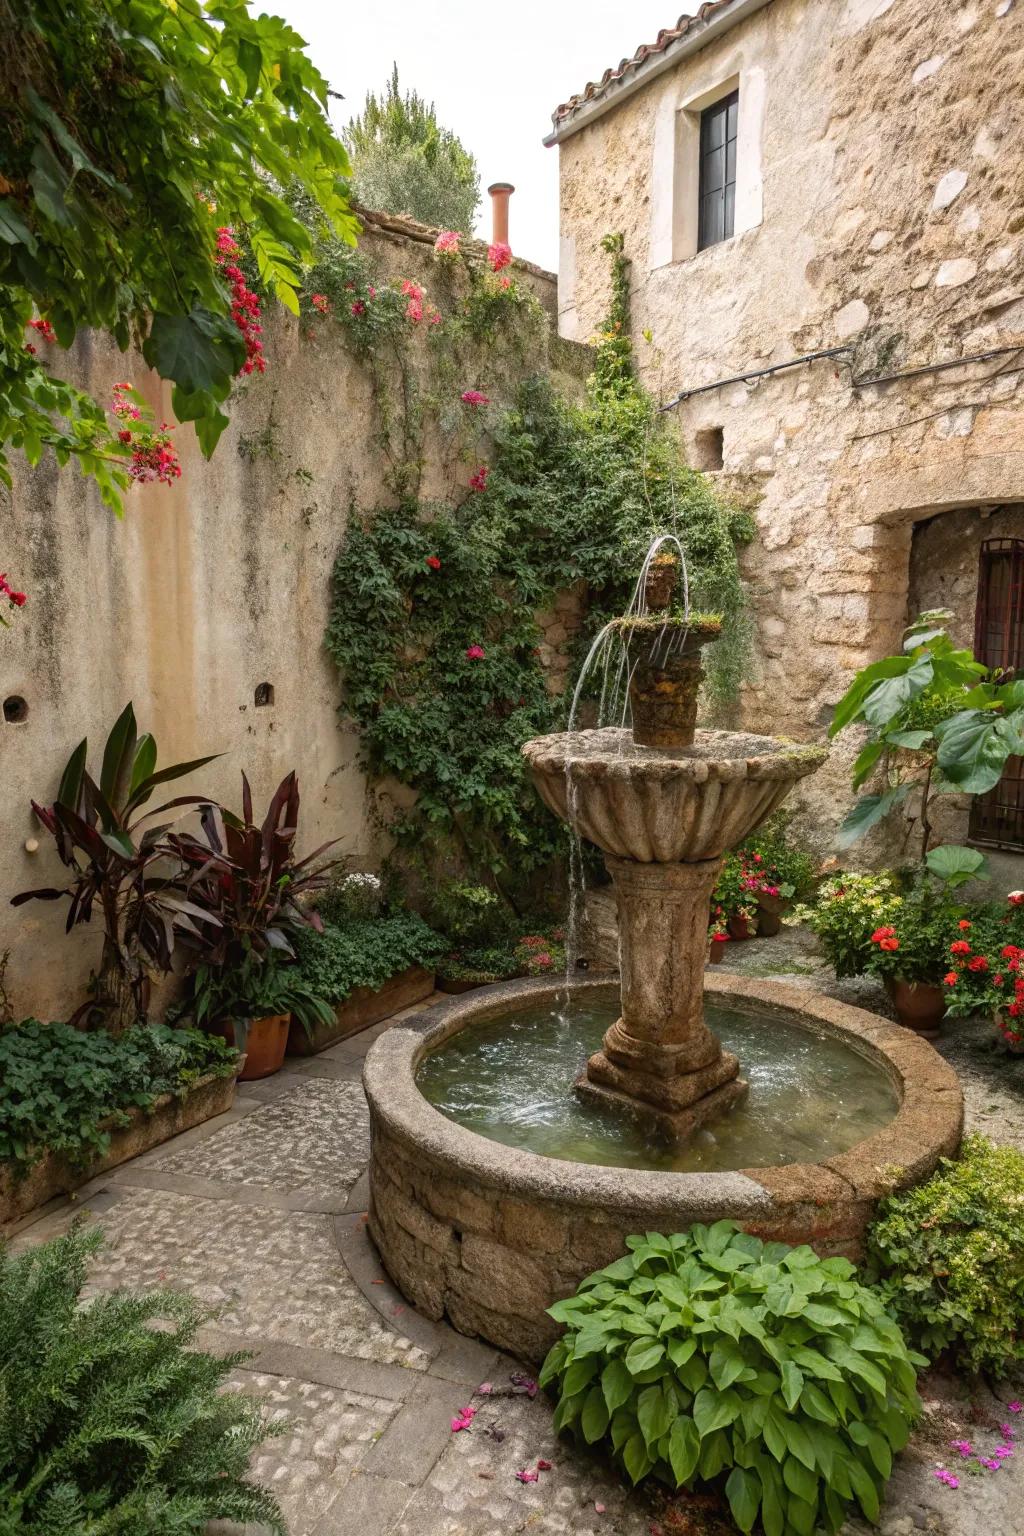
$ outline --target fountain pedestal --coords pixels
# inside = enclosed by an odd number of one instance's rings
[[[703,981],[709,905],[722,863],[720,856],[691,863],[643,863],[607,855],[606,864],[616,889],[619,918],[622,1016],[607,1030],[601,1050],[593,1055],[576,1084],[577,1093],[589,1101],[623,1110],[669,1138],[685,1140],[706,1122],[719,1116],[745,1095],[748,1085],[738,1078],[739,1061],[723,1049],[704,1021]]]

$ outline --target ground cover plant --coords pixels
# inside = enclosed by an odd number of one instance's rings
[[[819,1528],[836,1533],[854,1505],[875,1522],[894,1454],[904,1448],[919,1408],[915,1366],[926,1362],[912,1353],[875,1292],[857,1280],[854,1266],[842,1258],[819,1259],[810,1248],[764,1242],[722,1221],[669,1237],[657,1234],[627,1239],[628,1254],[582,1282],[576,1294],[548,1310],[567,1330],[546,1358],[539,1381],[556,1395],[555,1424],[590,1443],[607,1443],[634,1485],[652,1473],[676,1488],[723,1478],[725,1494],[740,1531],[750,1532],[758,1520],[766,1536],[811,1536]]]
[[[379,988],[394,976],[414,965],[433,969],[445,950],[444,940],[416,913],[397,912],[390,915],[353,921],[341,928],[326,922],[321,932],[307,930],[295,936],[299,977],[309,989],[333,1004],[341,1003],[356,987]]]
[[[203,1075],[230,1076],[237,1070],[238,1054],[222,1040],[195,1030],[175,1029],[160,1025],[136,1025],[115,1038],[105,1032],[86,1032],[63,1023],[43,1024],[33,1018],[0,1030],[0,1162],[23,1174],[49,1150],[67,1157],[82,1165],[106,1152],[112,1127],[128,1124],[130,1108],[148,1109],[164,1093],[180,1094]]]
[[[869,1233],[869,1258],[879,1274],[882,1298],[916,1346],[932,1357],[946,1354],[959,1369],[1002,1378],[1024,1362],[1024,1222],[1024,1156],[1014,1148],[997,1146],[978,1134],[966,1137],[958,1160],[944,1160],[930,1181],[884,1200]]]
[[[245,1480],[250,1454],[273,1430],[253,1399],[223,1389],[230,1372],[245,1356],[216,1357],[195,1347],[198,1330],[209,1317],[188,1297],[163,1290],[140,1296],[121,1291],[82,1301],[88,1261],[102,1243],[102,1234],[76,1227],[67,1235],[14,1256],[0,1249],[0,1529],[24,1536],[155,1536],[156,1532],[200,1536],[211,1520],[225,1519],[287,1535],[280,1510],[271,1493]]]

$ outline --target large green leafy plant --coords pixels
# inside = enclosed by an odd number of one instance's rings
[[[840,829],[839,843],[847,846],[877,824],[916,790],[920,795],[921,856],[928,854],[931,838],[929,800],[932,792],[983,794],[997,785],[1009,757],[1024,753],[1024,684],[977,662],[969,650],[955,647],[944,626],[953,615],[945,609],[923,613],[905,630],[902,655],[884,658],[860,670],[836,707],[829,733],[832,737],[855,723],[868,728],[868,738],[853,764],[852,785],[858,790],[875,774],[883,779],[879,791],[861,796]]]
[[[34,462],[50,447],[63,464],[73,455],[115,508],[127,480],[122,453],[99,404],[25,346],[25,327],[38,310],[64,348],[86,327],[111,331],[122,349],[139,342],[147,362],[174,385],[173,408],[179,421],[193,421],[204,453],[210,454],[228,419],[222,407],[247,351],[232,311],[232,286],[216,260],[218,228],[243,227],[265,285],[297,314],[302,265],[311,250],[310,236],[279,191],[292,182],[304,189],[326,223],[351,244],[357,227],[347,201],[348,156],[325,115],[329,88],[304,54],[302,39],[278,17],[251,10],[244,0],[0,0],[0,388],[0,478],[8,479],[2,448],[11,443]]]
[[[575,1295],[548,1310],[567,1330],[545,1360],[540,1382],[559,1394],[554,1423],[592,1443],[607,1441],[634,1484],[652,1473],[678,1488],[726,1474],[725,1490],[734,1518],[744,1533],[759,1520],[766,1536],[813,1536],[815,1530],[838,1531],[854,1500],[869,1520],[877,1520],[882,1491],[919,1408],[914,1357],[875,1293],[857,1281],[853,1265],[841,1258],[820,1260],[809,1247],[764,1242],[724,1220],[671,1237],[655,1234],[627,1239],[629,1254],[583,1281]]]
[[[209,1318],[188,1296],[157,1290],[140,1297],[121,1290],[82,1301],[89,1259],[101,1245],[102,1233],[75,1227],[66,1235],[16,1256],[0,1250],[0,1529],[23,1536],[157,1536],[202,1536],[212,1520],[226,1520],[287,1535],[280,1509],[271,1493],[246,1480],[250,1454],[265,1438],[281,1430],[265,1421],[257,1401],[224,1387],[232,1370],[246,1355],[216,1357],[196,1347],[198,1331]]]
[[[944,1160],[930,1181],[884,1200],[869,1234],[869,1258],[880,1273],[882,1295],[910,1338],[931,1356],[947,1352],[959,1369],[1003,1377],[1024,1362],[1024,1154],[1012,1147],[997,1147],[979,1134],[966,1137],[958,1160]]]
[[[444,952],[444,940],[413,912],[399,912],[392,915],[352,922],[343,927],[326,924],[322,932],[306,931],[296,937],[300,974],[306,985],[333,1004],[341,1003],[356,987],[377,988],[405,969],[415,965],[433,967]]]
[[[107,1151],[111,1128],[127,1124],[131,1108],[149,1109],[163,1093],[180,1094],[205,1073],[228,1077],[237,1070],[238,1054],[217,1036],[159,1025],[141,1025],[128,1029],[116,1039],[102,1031],[84,1031],[63,1023],[43,1024],[33,1019],[0,1031],[0,1160],[22,1173],[49,1150],[80,1164]]]

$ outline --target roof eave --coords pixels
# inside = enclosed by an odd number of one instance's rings
[[[696,23],[660,53],[652,54],[617,80],[610,81],[600,94],[582,104],[556,125],[542,141],[545,146],[550,147],[562,142],[620,104],[659,75],[676,65],[683,58],[700,50],[767,5],[772,0],[733,0],[730,4],[716,11],[705,19]]]

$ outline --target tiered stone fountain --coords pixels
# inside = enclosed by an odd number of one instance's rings
[[[960,1142],[963,1104],[957,1076],[924,1041],[875,1015],[782,984],[705,971],[709,901],[725,850],[744,839],[823,758],[824,750],[757,736],[695,729],[702,648],[719,624],[669,610],[677,569],[648,555],[646,603],[641,582],[630,615],[610,628],[628,671],[633,728],[583,730],[531,740],[523,749],[538,791],[550,808],[602,851],[617,894],[622,981],[525,980],[479,990],[389,1029],[370,1049],[364,1075],[372,1129],[369,1228],[387,1270],[418,1309],[527,1358],[539,1358],[558,1331],[544,1310],[593,1270],[617,1258],[631,1232],[678,1232],[694,1222],[729,1217],[757,1234],[858,1257],[877,1197],[925,1178]],[[705,1001],[727,1037],[746,1040],[751,1089],[705,1019]]]
[[[709,906],[725,854],[778,807],[798,779],[815,771],[827,754],[824,748],[792,746],[769,738],[695,729],[703,644],[718,637],[720,623],[670,613],[679,566],[670,555],[650,568],[644,614],[618,621],[628,656],[633,727],[544,736],[523,747],[537,789],[549,808],[602,851],[615,888],[619,920],[622,1013],[576,1083],[577,1093],[615,1110],[639,1116],[663,1135],[682,1140],[736,1104],[747,1091],[736,1056],[723,1050],[704,1020],[703,979],[707,951]]]

